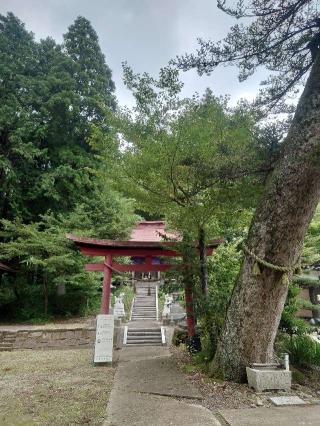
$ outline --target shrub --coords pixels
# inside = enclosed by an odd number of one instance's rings
[[[315,367],[320,367],[320,344],[313,340],[307,335],[294,335],[296,336],[291,336],[284,339],[283,346],[284,350],[288,352],[290,357],[291,363],[296,366],[307,368]]]
[[[305,320],[295,317],[300,308],[300,302],[298,296],[300,292],[300,288],[298,284],[294,282],[291,282],[289,288],[287,298],[280,322],[280,329],[291,335],[295,334],[300,336],[309,332],[311,328]]]
[[[241,253],[237,248],[237,243],[221,244],[212,257],[208,259],[209,283],[209,295],[206,300],[201,294],[197,294],[197,301],[196,312],[199,319],[202,332],[201,336],[202,352],[202,357],[209,361],[213,358],[221,331],[224,324],[227,309],[235,282],[240,269]]]

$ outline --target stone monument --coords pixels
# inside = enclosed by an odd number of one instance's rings
[[[123,301],[124,293],[122,293],[118,296],[120,297],[115,297],[114,312],[115,319],[116,318],[121,318],[119,319],[125,318],[125,312],[124,305]]]
[[[113,346],[114,324],[114,316],[109,314],[101,314],[97,316],[96,333],[96,337],[94,355],[94,363],[103,363],[112,362]]]

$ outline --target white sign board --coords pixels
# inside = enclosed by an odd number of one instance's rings
[[[97,316],[96,336],[94,356],[94,362],[99,363],[112,362],[113,345],[114,323],[114,316],[112,315],[101,314]]]

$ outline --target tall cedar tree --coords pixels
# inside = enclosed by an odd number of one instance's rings
[[[110,108],[114,110],[116,105],[114,93],[115,87],[112,77],[111,71],[105,61],[105,57],[102,52],[99,43],[97,34],[87,19],[83,17],[79,16],[69,28],[67,33],[64,36],[64,43],[65,51],[72,59],[76,65],[76,72],[75,76],[78,93],[83,97],[82,112],[90,120],[101,120],[104,116],[104,112],[106,108]]]
[[[108,124],[107,111],[115,107],[114,88],[110,70],[99,47],[97,35],[87,20],[79,16],[66,35],[64,49],[49,38],[38,43],[34,41],[33,35],[25,30],[24,25],[11,12],[7,16],[0,16],[0,96],[1,100],[0,113],[0,186],[1,190],[0,209],[1,217],[11,219],[19,217],[26,221],[36,220],[49,209],[55,212],[71,212],[79,202],[86,202],[88,195],[97,192],[97,180],[93,171],[100,166],[94,155],[96,149],[90,145],[97,132],[103,136],[108,134]]]
[[[240,80],[246,79],[261,65],[272,71],[272,75],[265,83],[259,99],[267,106],[275,106],[288,94],[297,89],[297,85],[307,76],[305,87],[298,104],[291,127],[281,149],[280,156],[275,168],[268,179],[264,195],[255,213],[246,242],[249,249],[262,259],[274,264],[294,268],[300,256],[305,234],[320,198],[320,169],[319,165],[320,137],[320,22],[316,1],[305,0],[277,1],[253,0],[249,1],[239,0],[236,6],[228,8],[227,1],[218,1],[218,5],[222,10],[238,19],[245,18],[246,25],[235,25],[224,40],[218,43],[200,40],[200,47],[197,53],[178,58],[177,63],[183,69],[197,68],[200,73],[209,73],[220,64],[237,64],[240,68]],[[274,355],[273,345],[288,290],[288,283],[283,281],[283,274],[271,268],[260,265],[260,273],[256,274],[255,260],[245,252],[242,268],[233,293],[225,324],[212,367],[228,378],[240,381],[245,380],[245,366],[253,362],[270,362]]]
[[[34,86],[36,82],[37,72],[36,48],[32,35],[25,30],[23,24],[10,12],[7,16],[0,15],[0,144],[0,217],[12,218],[16,216],[28,216],[27,201],[30,187],[34,187],[37,175],[36,171],[37,165],[43,156],[43,152],[40,146],[43,128],[42,122],[34,107]]]

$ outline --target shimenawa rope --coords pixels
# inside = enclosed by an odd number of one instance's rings
[[[290,266],[282,266],[273,264],[263,259],[258,256],[247,247],[246,244],[242,243],[243,250],[256,261],[255,266],[254,264],[253,270],[256,275],[258,275],[261,273],[259,268],[259,264],[264,266],[272,270],[278,271],[283,273],[282,280],[283,284],[288,284],[289,282],[289,274],[294,272],[297,266],[298,265]]]

